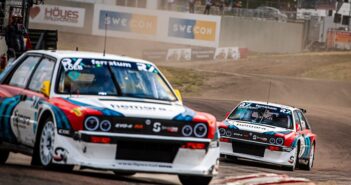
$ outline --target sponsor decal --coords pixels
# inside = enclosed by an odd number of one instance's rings
[[[262,137],[256,136],[256,139],[263,142],[267,142],[268,139],[264,137]]]
[[[134,127],[134,129],[144,129],[144,125],[142,124],[135,124]]]
[[[165,131],[170,133],[174,133],[178,132],[178,127],[172,126],[163,126],[162,123],[158,122],[156,122],[153,124],[153,128],[152,130],[153,132],[158,133],[162,131]]]
[[[110,106],[114,109],[132,110],[149,111],[167,111],[167,109],[163,107],[158,107],[146,105],[131,105],[123,104],[119,104],[113,103],[115,104],[110,104]]]
[[[251,128],[255,129],[264,130],[268,130],[264,127],[263,127],[255,125],[250,124],[236,123],[236,126],[241,127]]]
[[[144,71],[154,73],[158,73],[158,70],[155,68],[156,67],[150,64],[138,63],[137,64],[137,69],[140,71]]]
[[[157,133],[161,131],[161,126],[163,125],[159,122],[155,122],[153,125],[153,127],[152,131]]]
[[[70,135],[70,130],[62,129],[58,129],[58,133],[61,134],[66,135]]]
[[[84,25],[85,9],[81,8],[76,8],[63,6],[45,5],[41,5],[37,6],[33,6],[30,11],[30,22],[37,23],[46,24],[50,24],[66,26],[79,27],[83,27]]]
[[[169,19],[168,36],[173,37],[189,39],[200,40],[211,41],[215,41],[217,23],[214,21],[206,21],[202,20],[186,19],[170,17]]]
[[[66,162],[67,161],[67,157],[68,151],[65,149],[61,147],[57,147],[56,149],[55,147],[53,159],[58,162],[62,161]]]
[[[61,64],[62,62],[62,66],[63,66],[65,71],[79,71],[83,70],[83,66],[82,59],[68,58],[64,58],[66,59],[62,59]]]
[[[149,15],[138,14],[123,12],[114,11],[100,10],[99,17],[99,29],[104,30],[106,25],[106,30],[116,31],[129,32],[150,35],[155,35],[157,32],[157,16]]]
[[[114,67],[119,67],[132,68],[132,67],[131,63],[125,62],[106,60],[100,60],[92,59],[91,61],[92,65],[95,65],[99,67],[104,65],[108,65]]]
[[[30,120],[32,119],[28,116],[23,115],[17,112],[19,111],[17,110],[14,111],[14,116],[13,121],[15,125],[21,128],[25,128],[30,125]]]
[[[143,167],[161,168],[172,168],[172,165],[166,164],[160,164],[150,163],[134,162],[130,162],[124,161],[122,162],[118,162],[118,165],[125,166]]]
[[[115,126],[115,128],[130,129],[134,128],[133,127],[133,124],[123,123],[116,123]]]
[[[233,136],[237,136],[242,137],[243,135],[243,134],[235,132],[234,131]]]

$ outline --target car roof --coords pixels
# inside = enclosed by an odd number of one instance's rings
[[[105,56],[104,57],[103,53],[94,52],[80,51],[60,50],[32,50],[27,52],[28,53],[36,53],[43,54],[55,57],[56,58],[89,58],[105,60],[114,60],[123,61],[136,62],[148,64],[153,64],[152,62],[146,61],[141,59],[133,58],[126,56],[117,55],[111,54],[105,54]]]
[[[252,103],[261,104],[268,105],[281,108],[289,109],[291,110],[295,110],[299,108],[294,108],[296,107],[280,104],[268,102],[268,104],[267,103],[267,102],[260,101],[246,100],[241,102],[245,102]]]

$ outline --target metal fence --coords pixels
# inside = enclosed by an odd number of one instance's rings
[[[266,10],[256,9],[236,8],[226,7],[222,8],[214,6],[215,7],[211,7],[210,14],[213,15],[223,15],[234,16],[250,18],[261,19],[273,20],[285,22],[289,20],[289,21],[296,20],[296,11],[281,11],[277,12],[277,11]],[[204,13],[205,7],[206,6],[197,6],[195,9],[195,13],[202,14]],[[183,9],[184,12],[188,11],[187,9]]]

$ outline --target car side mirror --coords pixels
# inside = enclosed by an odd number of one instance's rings
[[[48,81],[45,81],[43,82],[40,90],[43,95],[47,97],[51,96],[50,95],[50,81],[46,80]]]
[[[180,90],[178,89],[174,89],[175,94],[178,99],[182,104],[183,102],[183,101]]]
[[[296,127],[296,131],[299,131],[300,129],[300,127],[298,123],[295,123]]]
[[[225,117],[225,118],[229,118],[228,117],[230,114],[230,112],[226,112]]]

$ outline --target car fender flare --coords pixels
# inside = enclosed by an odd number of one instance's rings
[[[49,106],[43,105],[44,106],[40,109],[38,117],[38,128],[36,129],[41,128],[39,127],[43,124],[42,121],[44,115],[45,117],[47,113],[51,115],[50,116],[54,119],[53,120],[55,127],[56,128],[57,128],[56,119],[56,117],[54,113]]]

